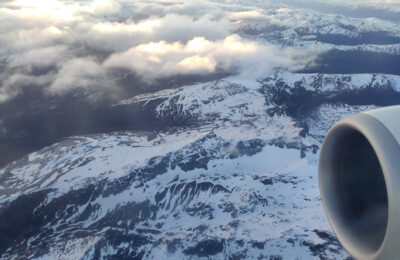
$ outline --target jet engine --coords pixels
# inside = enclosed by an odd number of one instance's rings
[[[320,191],[325,211],[332,228],[341,244],[353,258],[362,260],[377,259],[400,259],[400,106],[394,106],[365,112],[348,117],[335,124],[328,133],[321,149],[318,169]]]

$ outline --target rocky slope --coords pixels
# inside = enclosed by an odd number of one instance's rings
[[[240,81],[233,78],[227,80],[189,86],[142,95],[121,102],[113,107],[126,109],[139,108],[147,112],[150,120],[170,121],[168,126],[156,131],[106,133],[70,138],[31,154],[0,169],[0,256],[5,259],[168,259],[260,259],[342,259],[348,257],[333,235],[324,215],[319,196],[316,167],[319,147],[326,132],[333,123],[346,115],[385,105],[400,104],[400,77],[376,74],[352,75],[296,74],[277,72],[255,82]]]

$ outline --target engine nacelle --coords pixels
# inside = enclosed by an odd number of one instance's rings
[[[356,259],[400,259],[400,105],[357,114],[344,119],[333,126],[327,135],[321,150],[319,162],[319,186],[324,207],[330,223],[338,239],[349,254]]]

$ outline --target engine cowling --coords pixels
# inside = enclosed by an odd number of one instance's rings
[[[332,127],[326,137],[320,153],[318,171],[321,196],[326,213],[333,230],[340,242],[349,254],[356,259],[400,259],[400,110],[400,106],[394,106],[353,115],[340,121]]]

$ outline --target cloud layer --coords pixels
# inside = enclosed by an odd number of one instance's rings
[[[79,89],[93,97],[106,93],[117,96],[121,92],[117,70],[135,75],[149,85],[155,80],[183,75],[211,75],[218,72],[239,74],[245,77],[259,77],[275,68],[296,69],[310,65],[321,50],[304,50],[277,47],[266,42],[244,39],[234,33],[234,23],[245,17],[261,15],[256,9],[234,4],[218,4],[208,1],[135,1],[97,0],[90,2],[67,2],[52,0],[31,1],[25,0],[15,0],[0,4],[0,84],[0,103],[17,96],[24,88],[38,88],[50,95],[59,95]]]

